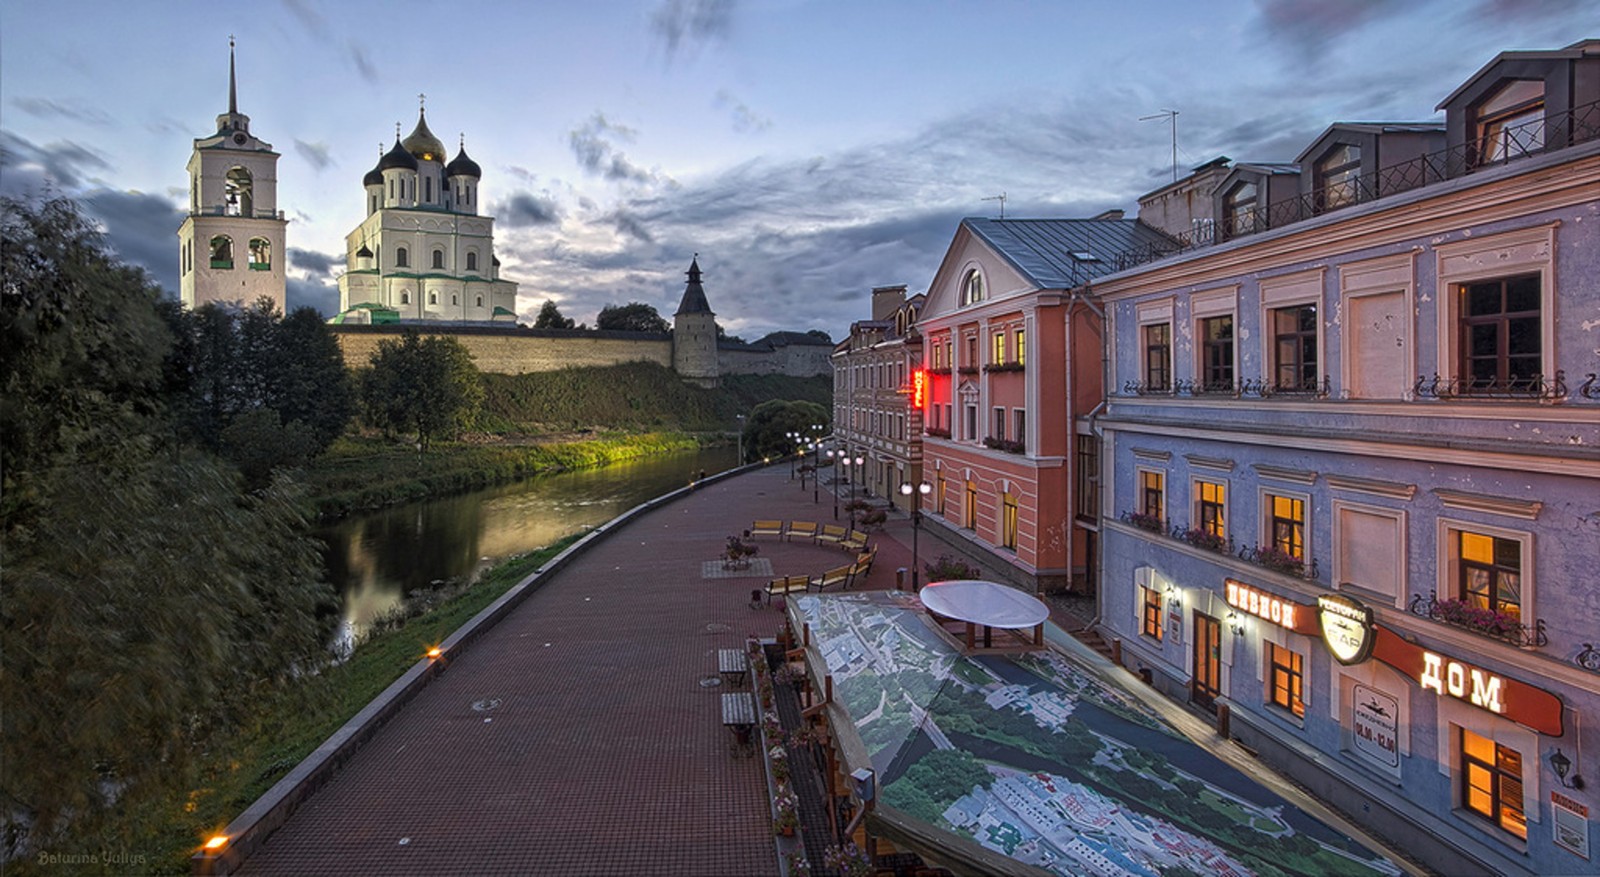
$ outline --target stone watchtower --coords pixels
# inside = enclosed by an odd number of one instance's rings
[[[696,255],[687,272],[688,282],[679,306],[674,315],[672,341],[673,368],[682,379],[706,388],[717,386],[719,379],[718,344],[716,324],[701,282],[701,274]]]

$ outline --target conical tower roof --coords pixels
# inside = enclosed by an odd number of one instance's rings
[[[698,265],[696,253],[686,274],[688,278],[686,288],[675,316],[688,314],[703,313],[712,313],[701,282],[701,270]]]

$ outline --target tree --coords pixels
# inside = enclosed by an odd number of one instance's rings
[[[381,340],[361,378],[361,393],[368,422],[383,429],[415,432],[421,450],[426,450],[436,438],[451,438],[472,425],[484,396],[483,379],[466,348],[454,338],[439,336],[422,337],[408,329],[399,341]]]
[[[818,329],[807,330],[806,335],[831,344],[832,342],[831,336],[825,331]]]
[[[638,332],[666,333],[670,331],[669,325],[651,305],[638,302],[632,302],[626,305],[607,305],[597,314],[596,329]]]
[[[553,300],[547,300],[543,303],[532,328],[539,329],[574,329],[575,325],[573,320],[562,315]]]
[[[68,832],[87,831],[114,805],[124,810],[180,794],[185,760],[241,715],[264,687],[282,683],[321,658],[334,622],[332,591],[320,579],[320,554],[295,496],[285,481],[245,495],[232,468],[202,452],[178,447],[162,401],[163,365],[173,345],[157,307],[159,292],[141,272],[112,260],[71,201],[55,200],[37,204],[0,203],[0,376],[4,499],[0,506],[0,653],[6,656],[0,691],[7,719],[0,760],[0,822],[41,850]]]
[[[751,412],[744,427],[743,442],[746,462],[766,457],[786,455],[796,450],[794,442],[786,435],[792,431],[807,436],[819,436],[825,434],[830,420],[827,408],[817,403],[797,400],[770,400],[757,405]],[[820,424],[821,430],[813,429]]]

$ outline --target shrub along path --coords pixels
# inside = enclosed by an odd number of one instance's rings
[[[718,482],[643,516],[577,558],[469,648],[383,727],[242,866],[243,874],[622,874],[764,875],[778,873],[760,759],[734,756],[721,721],[718,679],[716,649],[741,647],[749,634],[772,638],[782,622],[777,608],[751,608],[750,594],[765,578],[704,578],[702,564],[719,556],[728,535],[742,532],[756,517],[831,521],[831,503],[790,481],[787,465],[775,465]],[[759,543],[775,574],[815,573],[844,555],[836,549],[766,540]],[[892,587],[895,567],[910,565],[910,551],[896,533],[879,539],[879,558],[864,587]]]

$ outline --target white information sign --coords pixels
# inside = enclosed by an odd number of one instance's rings
[[[1352,742],[1356,752],[1387,768],[1393,769],[1399,767],[1398,724],[1398,700],[1363,684],[1355,684],[1352,689]]]
[[[1557,845],[1585,859],[1589,859],[1589,832],[1588,807],[1564,795],[1551,791],[1554,841]]]

